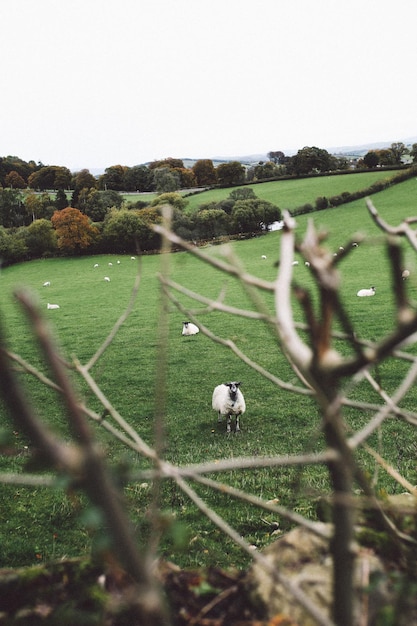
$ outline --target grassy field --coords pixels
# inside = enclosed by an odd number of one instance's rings
[[[237,359],[230,351],[201,334],[187,338],[180,336],[184,315],[171,304],[169,310],[168,380],[166,394],[166,459],[181,464],[236,457],[318,451],[322,449],[319,412],[309,397],[287,394]],[[129,257],[101,256],[84,258],[40,260],[10,267],[0,273],[1,315],[7,327],[11,349],[47,372],[33,341],[31,331],[13,299],[13,290],[21,284],[30,289],[53,329],[65,356],[85,362],[91,358],[127,305],[139,265]],[[165,391],[156,387],[160,298],[158,278],[162,256],[144,256],[141,261],[141,283],[134,310],[92,372],[103,393],[147,442],[152,444],[155,398]],[[94,527],[85,523],[83,497],[54,490],[1,485],[0,494],[0,539],[2,546],[1,566],[17,565],[88,553],[96,535]],[[309,219],[330,233],[325,245],[336,252],[358,233],[366,234],[368,240],[350,252],[340,265],[342,299],[359,336],[376,340],[392,329],[394,310],[385,246],[362,201],[297,218],[299,238],[304,234]],[[173,516],[161,543],[163,554],[184,566],[206,565],[241,566],[246,562],[239,549],[227,540],[175,486],[167,482],[163,488],[163,510]],[[321,466],[301,469],[287,468],[232,472],[221,478],[227,483],[295,509],[299,513],[315,518],[315,498],[328,488],[327,473]],[[233,339],[241,350],[285,381],[297,381],[270,330],[258,322],[214,312],[201,311],[197,318],[219,337]],[[232,306],[252,306],[238,281],[225,276],[186,252],[169,255],[171,279],[214,299],[225,288],[225,301]],[[237,505],[228,497],[199,487],[195,489],[250,542],[260,547],[272,540],[270,522],[278,522],[282,531],[288,528],[288,523],[247,505]],[[415,485],[416,481],[415,459],[417,447],[415,432],[398,420],[388,421],[382,429],[382,454]],[[224,424],[219,425],[211,408],[211,391],[219,382],[240,379],[248,408],[241,421],[242,434],[226,437]],[[275,278],[281,233],[275,232],[231,245],[248,272],[269,280]],[[383,217],[394,224],[416,211],[417,180],[411,179],[372,197]],[[40,413],[64,438],[69,436],[65,415],[58,400],[41,385],[26,376],[25,383]],[[140,541],[146,542],[149,490],[140,482],[127,485],[126,493]],[[97,428],[97,434],[113,466],[128,463],[137,471],[148,466],[142,459]],[[1,472],[22,471],[28,459],[26,438],[14,428],[17,456],[0,456]],[[392,393],[405,373],[402,363],[393,359],[379,367],[378,375],[385,389]],[[337,191],[316,187],[328,179],[312,179],[313,189],[304,188],[290,195],[296,205]],[[414,299],[417,283],[416,256],[406,249],[405,263],[412,273],[407,286]],[[295,280],[315,293],[312,279],[302,260],[295,270]],[[366,423],[368,415],[348,409],[346,422],[353,430]],[[352,391],[353,398],[377,401],[376,394],[362,383]],[[392,492],[399,488],[393,481],[380,471],[378,487]],[[357,289],[376,285],[376,297],[367,299],[356,298]],[[78,388],[90,406],[98,410],[98,404],[81,382]],[[417,392],[413,387],[403,404],[412,410],[415,406]],[[223,257],[223,246],[206,247],[206,254]],[[371,475],[375,464],[361,452],[363,466]],[[60,310],[46,310],[47,301],[60,304]],[[184,296],[179,297],[184,306],[199,307]],[[272,310],[272,298],[263,296],[266,306]],[[7,428],[7,420],[2,409],[0,422]],[[261,197],[263,185],[256,186],[256,193]],[[369,444],[377,446],[376,435]],[[296,306],[297,318],[303,318]],[[106,274],[112,282],[103,281]]]
[[[317,197],[322,196],[330,197],[346,191],[351,192],[366,188],[378,180],[389,178],[393,176],[395,172],[379,171],[375,172],[364,172],[345,175],[335,175],[313,178],[280,180],[244,186],[250,187],[259,198],[269,201],[283,209],[293,209],[306,203],[314,204]],[[221,188],[210,190],[185,197],[188,203],[185,209],[186,213],[192,213],[198,209],[200,205],[212,202],[218,202],[227,198],[230,193],[231,188]],[[124,194],[124,201],[133,203],[139,200],[150,202],[157,194],[143,193]]]

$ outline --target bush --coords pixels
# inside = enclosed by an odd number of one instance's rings
[[[323,210],[329,207],[329,202],[327,198],[325,197],[317,197],[315,202],[315,206],[316,210]]]

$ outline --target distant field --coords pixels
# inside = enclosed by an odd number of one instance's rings
[[[346,191],[351,192],[366,188],[376,181],[392,177],[396,172],[368,172],[300,179],[280,180],[244,186],[252,188],[255,194],[262,199],[269,201],[283,209],[293,209],[305,203],[313,204],[318,196],[324,196],[329,197]],[[187,196],[187,202],[186,213],[192,213],[202,204],[210,202],[218,202],[226,198],[231,192],[230,188],[207,190],[209,191]],[[156,194],[133,194],[123,194],[126,202],[135,202],[140,200],[150,203]],[[180,192],[184,194],[189,192]]]
[[[184,314],[170,304],[169,313],[168,377],[166,403],[166,459],[181,464],[236,457],[321,451],[320,415],[314,402],[306,396],[288,395],[241,362],[227,349],[201,334],[188,338],[180,336]],[[40,260],[13,266],[0,272],[0,312],[7,329],[11,349],[49,373],[32,339],[32,332],[13,299],[12,292],[19,284],[30,288],[58,338],[66,358],[87,362],[99,347],[127,305],[139,264],[128,256],[104,256]],[[157,277],[163,257],[156,255],[141,258],[141,282],[134,311],[91,372],[104,394],[146,441],[152,445],[156,395],[164,392],[156,385],[160,292]],[[370,237],[340,263],[342,298],[358,336],[376,340],[390,330],[395,320],[391,280],[384,241],[369,216],[363,199],[337,208],[297,217],[297,236],[301,239],[311,218],[318,228],[330,232],[325,244],[335,254],[359,232]],[[89,553],[95,534],[94,527],[86,527],[80,514],[85,500],[62,491],[1,485],[0,494],[0,540],[2,547],[1,566],[14,566]],[[183,566],[212,565],[242,567],[247,561],[238,548],[222,535],[176,487],[167,482],[162,488],[162,509],[175,515],[173,526],[168,526],[162,542],[163,555]],[[310,518],[315,518],[314,498],[328,488],[326,469],[319,467],[231,472],[221,478],[227,483],[268,499],[276,499]],[[243,352],[284,380],[295,382],[295,377],[271,331],[258,321],[209,311],[187,297],[179,295],[182,305],[197,309],[197,318],[219,337],[232,339]],[[255,192],[284,208],[314,201],[316,197],[363,188],[382,176],[378,173],[267,183],[255,187]],[[215,299],[224,290],[224,302],[235,307],[254,307],[238,282],[205,264],[186,252],[169,255],[170,278]],[[272,540],[269,522],[278,522],[281,531],[290,527],[287,521],[245,505],[232,503],[229,497],[192,485],[203,498],[253,544],[261,547]],[[415,434],[403,423],[392,419],[381,428],[381,444],[374,436],[370,442],[409,480],[416,485]],[[278,231],[232,244],[232,248],[248,272],[271,281],[275,277],[282,233]],[[218,424],[211,408],[211,394],[215,384],[232,379],[240,379],[247,404],[240,436],[226,437],[224,424]],[[417,213],[417,180],[411,179],[372,196],[374,203],[385,219],[396,225],[404,217]],[[70,438],[66,417],[58,397],[26,375],[26,386],[41,415],[65,438]],[[148,532],[145,513],[149,504],[149,490],[140,482],[125,487],[131,514],[144,543]],[[137,471],[149,464],[97,427],[97,435],[110,462],[123,468],[127,462]],[[0,472],[22,472],[27,460],[26,437],[14,427],[11,431],[19,452],[16,456],[0,456]],[[393,359],[379,367],[380,383],[391,393],[405,375],[402,364]],[[412,273],[407,285],[412,298],[417,292],[417,255],[406,247],[405,263]],[[294,269],[294,279],[316,297],[311,274],[298,255],[300,262]],[[355,430],[365,423],[369,416],[353,410],[346,411],[346,423]],[[362,383],[349,392],[356,399],[377,400],[375,393]],[[380,471],[377,486],[388,491],[397,489],[393,480]],[[80,380],[79,391],[93,409],[100,410],[98,403]],[[413,386],[402,405],[414,411],[417,404],[417,388]],[[357,289],[376,285],[376,296],[368,299],[356,298]],[[223,246],[206,246],[206,253],[223,259]],[[360,451],[364,469],[372,476],[375,464]],[[272,296],[260,294],[269,310],[273,309]],[[0,428],[9,425],[0,404]],[[61,304],[59,310],[46,310],[47,301]],[[295,319],[305,319],[295,303]],[[51,287],[41,286],[49,279]],[[226,196],[230,190],[219,190]]]
[[[255,194],[262,199],[269,201],[283,209],[293,209],[306,203],[313,204],[318,196],[324,196],[329,197],[347,191],[352,192],[368,187],[374,182],[381,179],[389,178],[395,174],[391,172],[365,172],[352,174],[328,176],[313,178],[282,180],[246,185],[252,188]],[[201,204],[213,201],[217,202],[227,197],[230,193],[231,189],[215,189],[187,198],[189,203],[185,211],[192,212]]]

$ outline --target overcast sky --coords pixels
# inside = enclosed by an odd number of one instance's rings
[[[416,78],[417,45],[415,0],[283,0],[18,0],[2,1],[0,11],[1,26],[0,49],[2,86],[0,140],[0,156],[12,155],[49,165],[65,165],[72,170],[102,168],[117,164],[131,166],[162,158],[207,158],[265,153],[271,150],[295,151],[305,146],[332,147],[382,141],[402,141],[417,135]]]

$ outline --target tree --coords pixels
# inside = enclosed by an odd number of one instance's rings
[[[166,167],[161,167],[154,170],[154,182],[155,190],[159,193],[163,193],[177,191],[180,187],[180,178],[178,172],[170,168]]]
[[[72,182],[74,189],[91,188],[96,188],[98,183],[97,179],[92,175],[88,169],[82,169],[73,176]]]
[[[256,199],[256,195],[255,193],[251,187],[242,187],[244,188],[239,188],[235,189],[230,192],[229,197],[230,198],[235,201],[240,200]]]
[[[409,152],[410,155],[413,163],[417,163],[417,143],[413,143]]]
[[[311,147],[307,146],[297,152],[290,160],[289,165],[291,169],[295,174],[300,175],[310,174],[314,172],[323,172],[331,170],[331,156],[325,149],[321,149],[315,146]]]
[[[12,171],[7,174],[6,174],[4,182],[6,187],[17,189],[23,189],[27,186],[25,181],[19,173],[14,170],[12,170]]]
[[[201,187],[210,186],[216,184],[217,180],[216,170],[215,169],[212,160],[208,159],[202,159],[196,161],[192,168],[196,181],[197,186],[203,186]]]
[[[388,166],[395,165],[395,158],[394,154],[391,149],[382,149],[376,151],[379,157],[379,164],[382,166]]]
[[[40,257],[52,254],[57,250],[57,236],[50,220],[43,219],[39,219],[32,222],[25,230],[25,240],[28,251],[30,257]]]
[[[19,190],[9,189],[0,189],[0,225],[9,228],[17,226],[21,226],[25,224],[26,214],[21,192]]]
[[[139,165],[130,168],[126,170],[125,177],[125,191],[131,191],[148,192],[153,190],[153,172],[147,166],[143,165]]]
[[[183,160],[170,157],[162,160],[156,160],[149,164],[149,168],[152,170],[161,168],[162,167],[172,169],[180,169],[184,168]]]
[[[72,176],[70,171],[67,167],[51,166],[44,166],[29,176],[28,182],[29,188],[36,189],[43,191],[49,190],[68,189],[70,188]]]
[[[393,160],[395,165],[400,165],[403,163],[402,159],[405,155],[409,154],[409,151],[405,144],[401,142],[396,142],[391,144],[390,149],[393,155]]]
[[[141,234],[145,225],[145,221],[141,217],[139,211],[130,211],[125,209],[117,210],[112,209],[106,217],[104,223],[103,234],[104,244],[109,251],[131,254],[136,252],[137,246],[139,242]]]
[[[379,163],[379,156],[377,152],[373,150],[369,151],[364,155],[363,160],[364,164],[369,168],[373,168],[377,166]]]
[[[267,157],[268,155],[268,159],[277,165],[281,165],[285,163],[285,154],[281,151],[270,151],[272,152],[268,152]]]
[[[180,194],[175,192],[167,192],[160,195],[153,199],[151,203],[151,207],[161,206],[165,204],[169,204],[176,209],[182,212],[189,202]]]
[[[222,163],[217,167],[217,181],[220,186],[226,186],[237,185],[243,183],[245,179],[245,169],[241,163],[237,161],[230,161],[232,162]]]
[[[52,224],[55,229],[57,236],[57,247],[65,252],[78,252],[89,247],[93,242],[98,232],[96,228],[91,225],[87,216],[82,214],[79,210],[72,207],[68,207],[60,211],[55,211],[51,219]]]
[[[277,177],[282,174],[285,169],[283,166],[279,166],[271,161],[267,161],[269,162],[259,164],[250,169],[250,174],[248,171],[248,175],[257,180],[259,180]]]
[[[67,207],[68,205],[68,200],[65,192],[61,189],[59,189],[56,195],[54,203],[56,209],[58,210],[62,210],[62,209]]]
[[[196,181],[194,173],[191,169],[185,168],[176,168],[175,170],[178,174],[180,178],[180,188],[184,189],[196,187]]]
[[[220,209],[204,209],[197,212],[195,216],[195,224],[198,233],[198,237],[202,239],[209,239],[230,233],[230,220],[228,215]]]
[[[99,185],[100,189],[108,190],[121,191],[125,190],[125,175],[128,170],[127,166],[118,165],[114,165],[109,167],[105,169],[105,173],[99,178]]]

